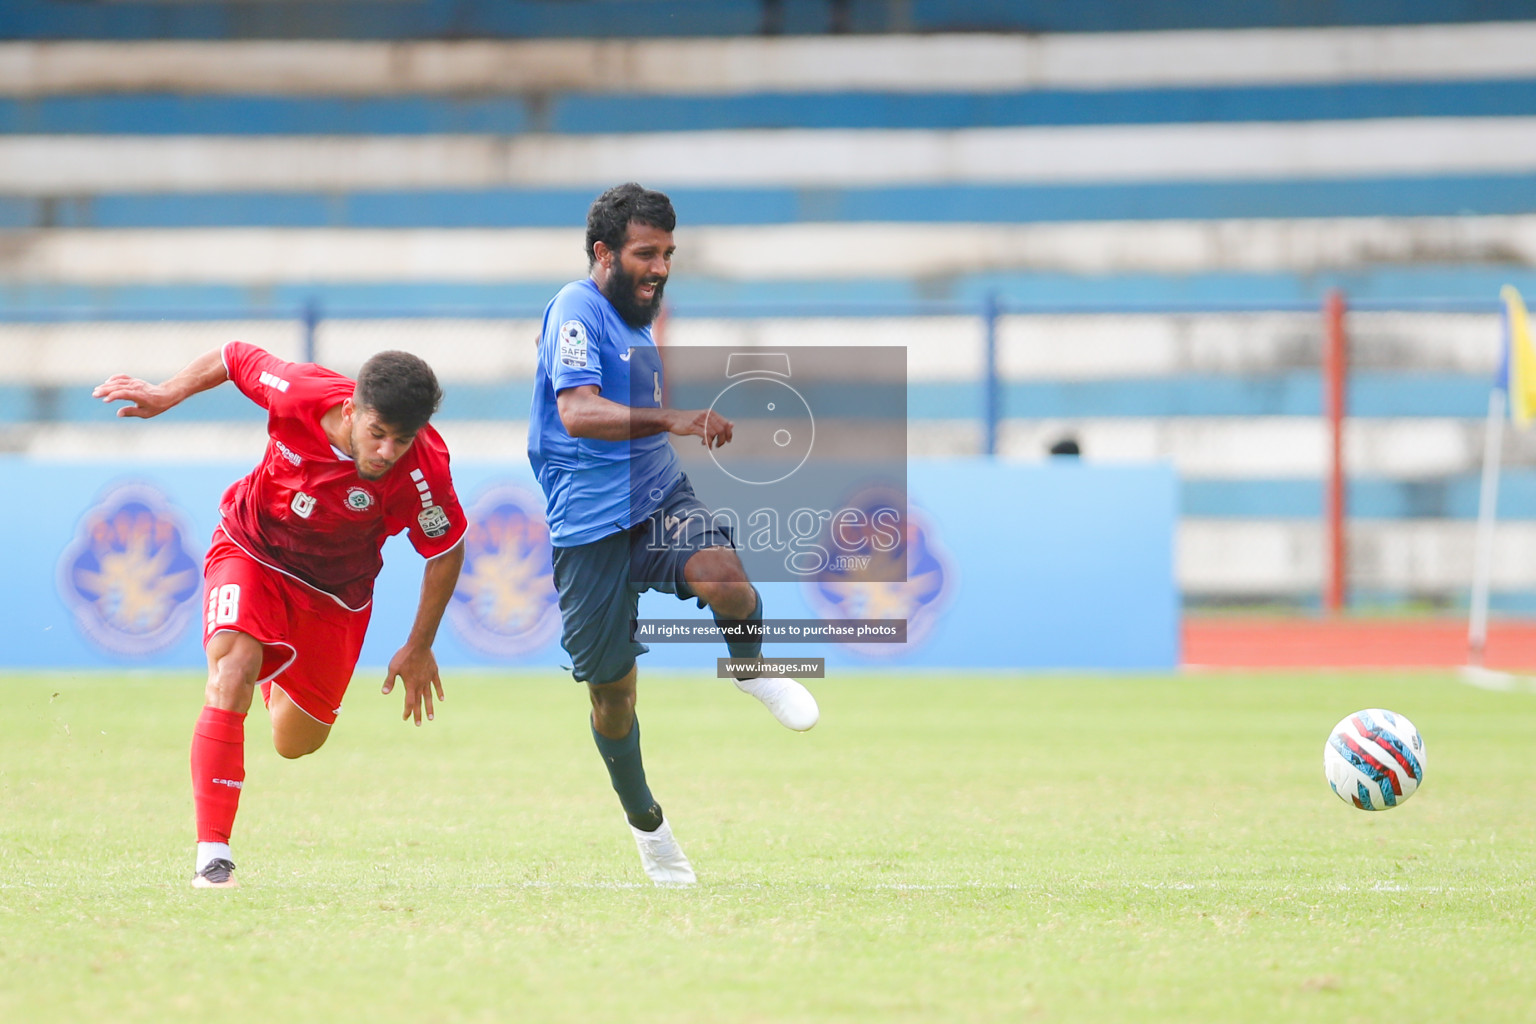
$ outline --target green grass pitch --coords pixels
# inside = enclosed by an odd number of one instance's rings
[[[328,747],[292,763],[272,753],[259,707],[248,723],[248,778],[235,838],[239,892],[190,890],[191,812],[186,759],[202,681],[193,675],[7,675],[0,684],[0,1021],[39,1021],[769,1021],[1529,1021],[1536,1018],[1536,826],[1536,696],[1475,691],[1442,674],[1228,674],[1138,678],[848,674],[821,683],[822,723],[808,735],[790,734],[727,683],[643,673],[640,710],[650,779],[702,881],[691,891],[649,887],[586,728],[583,691],[548,675],[451,674],[437,721],[418,729],[399,722],[399,697],[380,697],[373,675],[358,679]],[[1328,790],[1320,767],[1325,735],[1346,712],[1381,705],[1410,715],[1426,737],[1426,785],[1399,810],[1373,814],[1349,809]]]

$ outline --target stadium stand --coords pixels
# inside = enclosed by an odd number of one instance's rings
[[[580,223],[598,189],[631,178],[671,192],[682,216],[667,343],[909,345],[914,453],[947,456],[979,451],[988,308],[995,306],[1004,458],[1041,458],[1062,434],[1079,437],[1086,459],[1171,458],[1184,476],[1179,576],[1191,604],[1316,602],[1322,571],[1321,301],[1335,287],[1351,302],[1350,501],[1356,602],[1449,604],[1464,597],[1487,388],[1498,363],[1497,291],[1506,282],[1536,292],[1536,24],[1517,2],[1050,4],[1042,2],[626,2],[76,3],[30,0],[0,8],[0,446],[51,459],[115,453],[201,458],[252,445],[261,428],[239,400],[201,395],[178,422],[116,431],[83,387],[116,369],[166,374],[209,344],[234,336],[347,368],[378,347],[409,347],[434,361],[450,386],[444,426],[457,452],[488,457],[520,452],[536,318],[555,287],[583,271]],[[1496,608],[1536,608],[1536,440],[1510,436]]]

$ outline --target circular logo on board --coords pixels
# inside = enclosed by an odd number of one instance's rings
[[[137,656],[155,653],[176,643],[200,606],[201,575],[198,561],[188,546],[189,530],[184,517],[158,489],[146,483],[133,483],[112,490],[82,514],[73,540],[61,554],[57,574],[57,589],[85,635],[98,646],[114,654]]]
[[[448,610],[450,622],[462,639],[476,650],[495,656],[518,656],[545,648],[558,634],[561,623],[552,567],[552,552],[542,499],[519,487],[505,485],[485,492],[467,514],[470,525],[466,534],[464,566]]]
[[[907,502],[901,548],[884,554],[873,548],[870,559],[906,558],[905,581],[891,579],[902,574],[884,571],[872,561],[859,568],[849,559],[839,568],[831,567],[802,584],[808,604],[823,618],[904,619],[907,623],[907,644],[848,644],[848,650],[875,657],[897,657],[926,642],[956,592],[957,576],[952,557],[944,546],[934,522],[917,506]],[[871,511],[889,502],[889,495],[857,498],[846,506]]]

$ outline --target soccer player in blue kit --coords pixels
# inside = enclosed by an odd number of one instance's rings
[[[649,326],[659,311],[673,253],[676,216],[668,196],[631,183],[608,189],[589,209],[586,242],[590,276],[562,287],[544,314],[530,422],[529,457],[545,496],[562,621],[562,644],[572,660],[572,675],[590,689],[592,733],[631,827],[646,874],[658,885],[692,884],[696,877],[647,785],[642,762],[636,704],[636,656],[649,648],[631,639],[641,591],[655,589],[707,605],[721,626],[762,621],[762,603],[735,552],[730,530],[717,526],[693,491],[667,435],[694,436],[710,448],[731,442],[732,423],[713,412],[663,408],[662,365]],[[820,716],[815,699],[799,682],[779,677],[737,680],[737,687],[761,700],[782,724],[797,731],[809,730]],[[732,658],[755,658],[761,655],[761,638],[728,640]]]

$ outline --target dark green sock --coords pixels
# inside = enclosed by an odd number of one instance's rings
[[[631,824],[643,831],[653,831],[662,824],[662,812],[647,786],[640,748],[640,729],[636,717],[629,733],[624,739],[614,740],[603,736],[592,726],[594,740],[608,770],[613,786]]]
[[[762,642],[760,634],[752,637],[735,640],[728,639],[727,644],[730,655],[737,659],[756,659],[762,655]],[[763,607],[760,593],[754,588],[755,607],[752,613],[744,620],[727,619],[712,611],[715,623],[723,629],[742,624],[761,624],[763,616]]]

